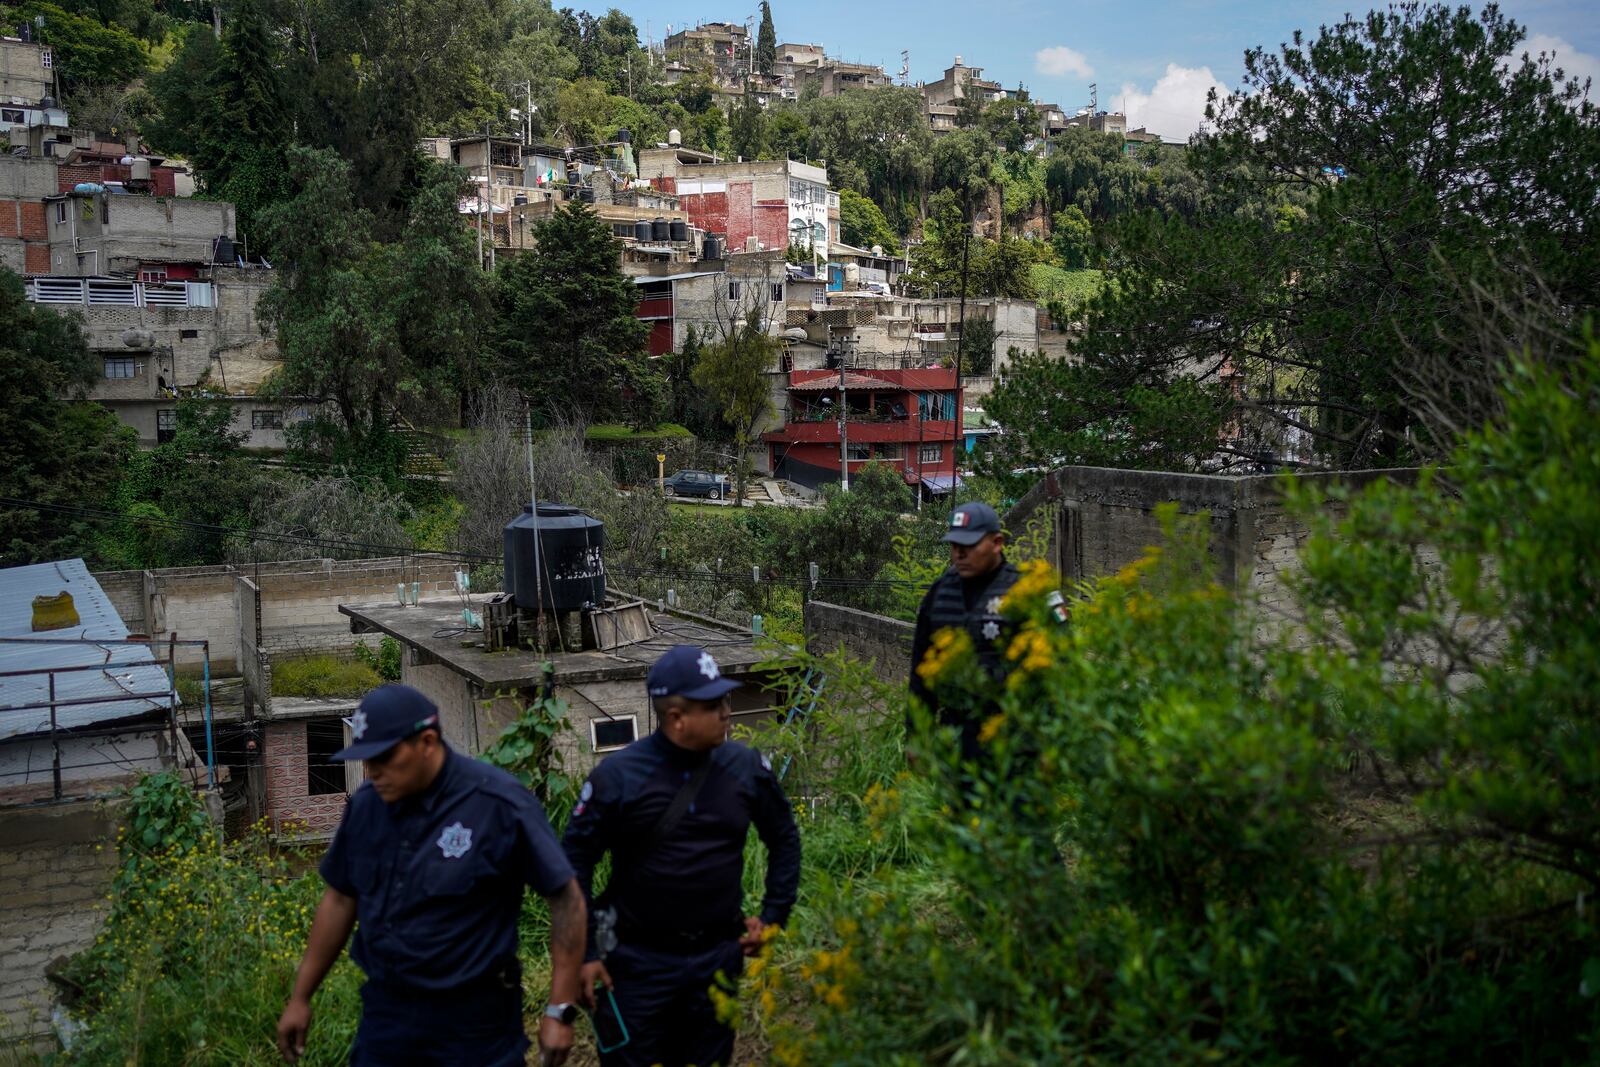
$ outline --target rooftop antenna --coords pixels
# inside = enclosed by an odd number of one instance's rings
[[[1097,94],[1097,83],[1090,83],[1091,99],[1091,116],[1098,113]]]
[[[902,50],[901,54],[902,58],[902,65],[899,73],[900,83],[903,87],[908,85],[909,67],[909,50]]]

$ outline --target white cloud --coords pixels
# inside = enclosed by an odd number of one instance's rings
[[[1093,77],[1094,72],[1083,53],[1065,46],[1058,45],[1041,49],[1035,53],[1035,68],[1038,73],[1052,77],[1060,77],[1071,75],[1086,79]]]
[[[1588,78],[1591,82],[1590,99],[1600,98],[1600,58],[1580,51],[1563,38],[1542,34],[1530,35],[1521,49],[1536,59],[1540,53],[1553,53],[1554,66],[1560,68],[1569,79],[1575,79],[1581,83]]]
[[[1199,128],[1203,120],[1208,91],[1214,86],[1222,88],[1209,67],[1188,68],[1169,63],[1165,73],[1147,93],[1134,83],[1125,83],[1116,102],[1122,104],[1130,128],[1142,127],[1170,139],[1186,139]]]

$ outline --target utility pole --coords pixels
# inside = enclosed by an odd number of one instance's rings
[[[489,124],[486,120],[485,131],[485,187],[478,191],[478,197],[475,206],[477,214],[477,253],[481,270],[485,265],[483,250],[483,216],[484,196],[487,192],[487,187],[489,180],[489,167],[487,162],[489,153],[489,139],[490,133]]]
[[[952,414],[951,482],[950,491],[953,497],[957,475],[956,450],[960,435],[960,428],[963,411],[961,382],[962,374],[962,360],[965,344],[964,321],[968,284],[969,251],[972,225],[965,217],[969,206],[969,180],[964,178],[962,187],[964,235],[962,252],[961,285],[958,318],[959,331],[955,365],[955,387],[953,395],[955,409]]]
[[[839,363],[840,374],[839,383],[839,424],[841,439],[841,480],[842,490],[848,494],[850,488],[849,475],[848,430],[847,426],[848,416],[846,380],[846,369],[843,348],[837,348],[836,353]],[[830,348],[834,345],[831,325],[829,331]]]

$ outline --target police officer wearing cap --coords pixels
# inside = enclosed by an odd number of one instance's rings
[[[977,735],[984,720],[999,709],[991,702],[978,707],[944,705],[917,674],[936,633],[950,627],[967,633],[980,663],[997,682],[1010,672],[1000,639],[1011,630],[1000,610],[1001,601],[1021,575],[1016,567],[1004,558],[1006,537],[995,509],[977,501],[959,506],[952,512],[943,541],[949,544],[951,565],[930,587],[919,606],[913,638],[909,690],[933,713],[937,722],[958,728],[963,759],[971,761],[982,755]]]
[[[377,1067],[508,1067],[523,1064],[530,1043],[524,1030],[516,929],[525,885],[531,886],[550,903],[551,1002],[540,1027],[541,1063],[561,1064],[571,1046],[585,927],[585,900],[539,802],[508,773],[453,751],[442,740],[437,707],[413,687],[386,684],[368,694],[348,721],[353,742],[332,759],[365,761],[366,780],[355,792],[319,869],[327,887],[318,906],[289,1001],[278,1024],[279,1050],[292,1063],[303,1053],[311,1019],[310,1000],[356,928],[351,957],[365,973],[362,1016],[349,1062]]]
[[[740,684],[724,678],[708,650],[682,644],[668,651],[648,672],[647,686],[659,724],[657,731],[602,761],[589,776],[562,842],[586,895],[600,857],[610,851],[613,869],[604,892],[591,904],[590,937],[580,994],[587,1005],[608,1013],[613,999],[628,1040],[600,1056],[603,1067],[731,1064],[735,1034],[718,1021],[708,990],[720,981],[730,992],[746,956],[758,951],[766,927],[784,924],[796,899],[800,869],[800,840],[790,807],[766,756],[727,737],[731,707],[728,694]],[[743,916],[741,879],[746,838],[752,824],[768,850],[764,903],[758,916]],[[596,1005],[597,985],[611,991]]]

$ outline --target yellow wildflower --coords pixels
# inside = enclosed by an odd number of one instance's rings
[[[995,738],[1003,726],[1006,718],[1005,713],[998,713],[988,718],[982,725],[978,734],[978,741],[983,744],[987,744]]]

